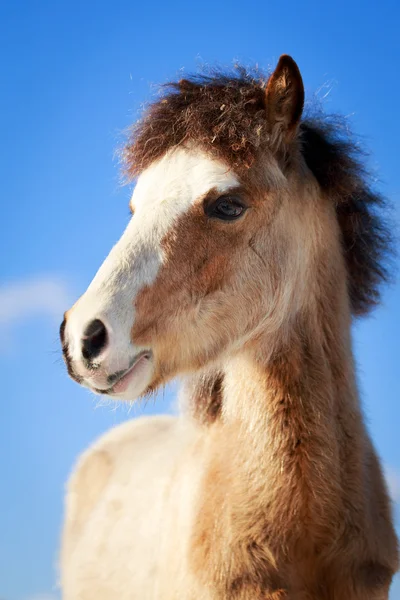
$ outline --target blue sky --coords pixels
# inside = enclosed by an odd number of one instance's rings
[[[129,188],[121,187],[114,152],[121,140],[121,131],[138,117],[141,105],[153,96],[156,84],[196,69],[202,63],[232,64],[233,59],[266,67],[274,64],[281,53],[292,53],[302,71],[308,96],[319,89],[320,98],[328,93],[324,109],[351,115],[354,128],[363,136],[373,153],[370,163],[381,179],[381,190],[393,200],[392,226],[400,223],[400,195],[398,149],[400,130],[398,115],[400,50],[398,40],[399,6],[396,1],[371,2],[350,0],[327,3],[314,1],[258,2],[136,2],[15,1],[0,5],[0,106],[2,210],[0,245],[0,367],[2,390],[0,410],[0,600],[51,600],[57,596],[55,567],[60,529],[64,483],[76,457],[98,434],[119,422],[143,413],[167,411],[175,392],[173,387],[149,406],[130,409],[99,401],[67,378],[61,359],[57,330],[64,310],[82,293],[128,221]],[[376,445],[388,470],[392,492],[400,502],[399,386],[400,284],[387,289],[382,307],[355,327],[355,348],[365,413]],[[400,600],[400,582],[393,587],[391,600]]]

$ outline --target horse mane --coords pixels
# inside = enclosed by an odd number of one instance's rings
[[[143,116],[132,128],[123,155],[125,171],[129,178],[134,177],[171,149],[180,145],[193,143],[215,157],[227,163],[239,174],[250,168],[262,151],[271,151],[274,141],[270,138],[265,108],[265,88],[268,76],[259,71],[237,67],[232,74],[215,71],[205,75],[197,75],[162,86],[162,97],[148,107]],[[373,189],[373,182],[366,166],[366,154],[349,130],[346,120],[336,116],[326,116],[320,111],[310,109],[300,123],[297,141],[304,160],[316,179],[323,194],[329,196],[335,204],[336,212],[342,235],[343,252],[347,267],[349,293],[353,315],[364,315],[380,301],[380,286],[388,277],[387,260],[391,249],[390,235],[384,219],[386,201]]]

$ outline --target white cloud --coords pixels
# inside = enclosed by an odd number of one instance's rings
[[[56,322],[61,322],[64,311],[70,307],[71,302],[66,283],[61,278],[52,276],[40,276],[23,280],[11,281],[0,286],[0,348],[9,347],[13,327],[37,316],[44,316],[50,318]]]
[[[400,502],[400,472],[395,469],[391,466],[385,465],[384,470],[385,475],[389,491],[391,497],[394,502]]]
[[[57,278],[43,276],[41,277],[8,283],[0,287],[0,325],[8,325],[13,322],[26,319],[37,314],[42,314],[59,318],[68,307],[69,302],[67,288],[64,282]]]

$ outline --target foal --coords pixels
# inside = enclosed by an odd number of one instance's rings
[[[370,187],[355,147],[334,119],[302,119],[304,93],[299,68],[289,56],[283,56],[267,82],[248,73],[183,80],[173,85],[147,112],[134,129],[125,154],[128,174],[138,178],[131,202],[132,220],[84,295],[66,314],[60,331],[69,375],[94,391],[127,400],[150,393],[177,375],[190,377],[191,414],[135,420],[109,432],[81,457],[69,483],[62,554],[62,581],[65,600],[141,600],[152,599],[207,600],[387,600],[390,583],[398,564],[397,547],[387,492],[378,459],[363,422],[355,380],[350,331],[352,315],[362,315],[379,300],[378,286],[385,277],[383,262],[388,239],[379,216],[380,199]]]

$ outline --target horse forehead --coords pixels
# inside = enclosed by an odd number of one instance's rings
[[[178,148],[169,153],[142,172],[138,179],[131,201],[132,207],[136,210],[156,211],[173,209],[177,212],[182,212],[188,209],[197,199],[202,197],[211,189],[217,189],[222,193],[231,188],[239,185],[239,180],[236,174],[223,162],[209,157],[203,152],[193,149]]]

